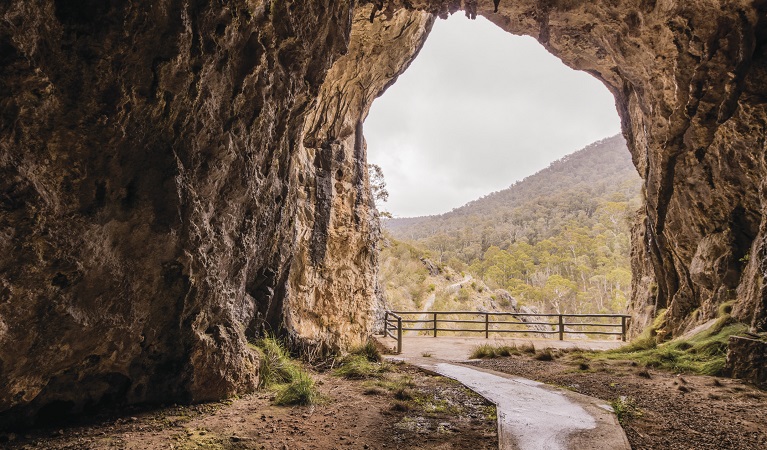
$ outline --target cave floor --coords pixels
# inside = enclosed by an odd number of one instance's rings
[[[306,450],[311,449],[498,449],[495,407],[460,384],[447,378],[430,375],[408,365],[396,365],[384,378],[361,380],[345,380],[329,373],[312,373],[324,398],[322,402],[313,406],[280,407],[272,405],[273,392],[262,392],[223,402],[186,406],[175,405],[159,409],[143,410],[136,409],[87,418],[90,422],[30,430],[19,434],[0,433],[0,448],[25,449],[250,449]]]
[[[441,363],[452,362],[497,374],[505,374],[512,379],[519,377],[547,384],[565,393],[583,394],[604,403],[614,404],[619,401],[623,416],[622,426],[632,450],[744,450],[767,449],[767,392],[737,379],[669,373],[665,371],[645,368],[632,361],[592,360],[583,365],[584,361],[570,351],[577,348],[599,350],[620,346],[620,341],[599,343],[594,341],[518,340],[487,340],[479,338],[435,338],[420,336],[404,338],[403,353],[390,359],[403,360],[429,370],[435,370]],[[536,349],[553,348],[553,361],[539,360],[532,353],[482,360],[468,360],[470,353],[477,345],[485,343],[496,345],[534,345]],[[391,348],[395,340],[377,338],[384,347]],[[478,392],[485,387],[480,381]]]
[[[626,436],[611,409],[604,401],[538,382],[478,367],[428,360],[424,358],[414,363],[427,370],[455,379],[496,404],[498,413],[499,450],[631,450]]]
[[[551,361],[539,361],[527,354],[487,360],[474,360],[463,363],[470,366],[501,372],[542,382],[610,402],[623,399],[624,418],[623,427],[633,450],[744,450],[767,449],[767,393],[739,380],[707,376],[683,375],[641,367],[630,361],[588,361],[586,366],[581,366],[584,360],[563,353]]]

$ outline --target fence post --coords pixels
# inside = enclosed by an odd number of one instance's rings
[[[485,336],[487,340],[489,337],[489,315],[486,311],[485,314]]]
[[[621,319],[621,332],[622,330],[621,337],[622,341],[625,342],[626,340],[626,330],[627,320],[626,316],[622,316]]]
[[[388,335],[388,318],[389,312],[387,311],[385,311],[384,322],[384,337],[385,339]]]
[[[399,355],[402,351],[402,333],[403,335],[402,326],[402,321],[401,317],[397,317],[397,352]]]
[[[563,315],[561,314],[560,313],[558,317],[559,321],[559,340],[562,341],[564,337],[564,326]]]
[[[433,337],[437,337],[437,314],[435,311],[433,314]]]

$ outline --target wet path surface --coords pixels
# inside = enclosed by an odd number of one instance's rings
[[[523,379],[510,379],[487,373],[463,366],[445,363],[435,365],[434,371],[442,375],[455,379],[496,404],[498,416],[499,434],[499,447],[503,449],[517,448],[524,450],[544,449],[559,450],[567,449],[570,436],[582,430],[593,430],[596,426],[596,421],[580,406],[571,402],[562,394],[541,388],[539,383]]]
[[[631,450],[624,432],[610,408],[601,400],[522,378],[447,362],[435,361],[430,358],[422,358],[408,362],[424,369],[456,380],[497,405],[499,448],[503,450]]]
[[[499,445],[500,450],[631,450],[624,432],[610,408],[604,401],[560,388],[494,371],[461,365],[459,361],[465,361],[468,355],[464,346],[452,344],[441,339],[423,340],[430,348],[417,348],[414,344],[415,339],[409,338],[410,346],[403,347],[403,354],[390,359],[404,361],[428,371],[454,379],[486,398],[497,405]],[[609,348],[618,343],[592,343],[596,347],[603,345]]]

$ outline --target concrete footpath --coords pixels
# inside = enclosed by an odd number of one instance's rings
[[[471,351],[465,352],[465,345],[451,345],[447,342],[438,342],[445,338],[431,338],[429,349],[415,349],[413,344],[408,352],[403,345],[403,354],[388,358],[395,361],[403,361],[434,373],[454,379],[496,404],[498,417],[499,449],[506,450],[630,450],[630,445],[611,408],[604,401],[567,390],[511,375],[460,364],[467,359]],[[487,342],[483,339],[475,341],[474,345]],[[535,348],[545,348],[542,343]],[[589,345],[580,345],[583,349]]]

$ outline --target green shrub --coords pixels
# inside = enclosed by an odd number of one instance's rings
[[[456,297],[456,298],[459,302],[464,303],[468,302],[470,299],[470,295],[467,288],[461,287],[458,291]]]
[[[635,418],[641,417],[642,413],[636,404],[633,398],[622,396],[621,397],[610,402],[611,407],[616,415],[619,422],[622,426],[625,426],[627,422]]]

